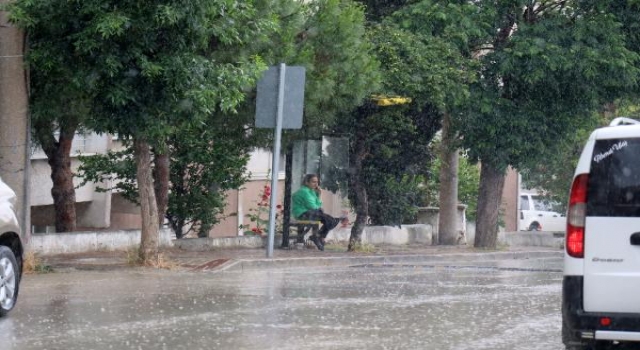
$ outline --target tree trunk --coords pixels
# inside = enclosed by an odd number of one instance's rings
[[[455,135],[451,128],[450,114],[445,114],[443,120],[441,149],[440,151],[441,165],[439,177],[440,182],[439,201],[438,242],[441,245],[455,245],[459,243],[461,238],[457,225],[458,185],[458,169],[459,153],[455,145]]]
[[[481,162],[480,186],[479,189],[475,239],[474,246],[485,248],[496,248],[497,244],[498,219],[505,177],[506,168],[497,168],[485,162]]]
[[[139,199],[141,210],[142,227],[141,230],[141,242],[139,256],[142,263],[147,264],[153,261],[157,260],[159,251],[159,234],[157,205],[155,196],[151,166],[151,162],[150,147],[146,140],[135,137],[134,140],[134,154],[136,165],[137,181],[139,193]]]
[[[172,192],[176,197],[180,197],[186,195],[186,169],[181,168],[179,169],[173,169],[176,170],[171,176],[172,180],[170,181],[172,186]],[[182,239],[185,235],[185,225],[187,224],[183,216],[176,215],[170,211],[166,211],[166,216],[172,229],[174,232],[177,239]],[[181,210],[177,209],[178,213]]]
[[[168,205],[169,193],[170,160],[168,154],[160,154],[156,153],[154,157],[154,168],[153,172],[154,178],[154,187],[156,199],[158,215],[158,226],[161,227],[164,223],[165,216]]]
[[[77,222],[76,209],[75,205],[76,201],[75,188],[73,181],[73,173],[71,167],[71,159],[70,155],[73,140],[77,127],[77,123],[70,122],[60,125],[60,134],[57,141],[53,134],[54,127],[51,123],[35,121],[34,124],[37,129],[36,136],[46,155],[51,169],[51,177],[53,185],[51,192],[54,204],[55,216],[55,226],[56,232],[70,232],[75,231]]]
[[[355,196],[355,204],[356,218],[352,228],[348,246],[348,251],[354,251],[361,242],[362,234],[367,223],[368,215],[368,201],[367,192],[362,180],[363,164],[367,154],[366,141],[365,127],[362,124],[357,130],[354,143],[354,164],[351,176],[351,186]]]

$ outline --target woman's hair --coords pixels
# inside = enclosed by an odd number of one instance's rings
[[[303,179],[303,183],[304,185],[308,185],[313,178],[318,178],[317,174],[306,174]]]

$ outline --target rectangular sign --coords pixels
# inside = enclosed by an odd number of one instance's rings
[[[304,67],[298,66],[285,66],[285,81],[282,128],[287,129],[300,129],[302,126],[304,99],[305,75],[306,71]],[[276,123],[278,96],[280,76],[280,68],[277,66],[271,66],[264,74],[262,78],[258,81],[257,90],[256,113],[256,128],[276,128]]]

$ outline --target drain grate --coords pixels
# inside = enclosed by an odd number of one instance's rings
[[[230,259],[226,258],[228,259],[217,259],[209,261],[203,264],[197,266],[192,269],[191,271],[202,271],[211,270],[216,268],[220,266],[230,260]]]

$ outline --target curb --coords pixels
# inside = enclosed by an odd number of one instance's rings
[[[264,259],[242,259],[232,260],[207,272],[239,272],[288,268],[327,267],[340,267],[371,264],[384,265],[407,263],[423,263],[449,261],[461,262],[484,261],[515,259],[561,258],[563,255],[563,251],[552,251],[547,250],[541,251],[474,253],[415,255],[375,256],[351,257],[315,257]]]

